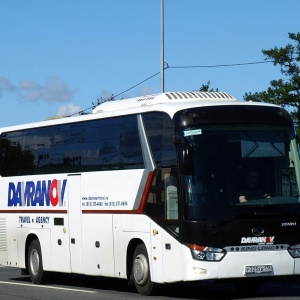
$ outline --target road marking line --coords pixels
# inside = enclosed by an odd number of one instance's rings
[[[65,288],[54,286],[36,285],[32,284],[16,283],[12,282],[0,281],[0,284],[15,285],[26,286],[39,288],[52,289],[68,291],[72,291],[86,293],[97,293],[96,291],[92,291],[77,289]]]

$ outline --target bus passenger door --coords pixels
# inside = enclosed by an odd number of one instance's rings
[[[66,229],[68,226],[68,220],[67,213],[63,215],[59,215],[55,217],[53,221],[54,225],[51,229],[51,251],[52,257],[51,270],[54,271],[61,272],[70,273],[71,269],[70,268],[70,256],[69,237],[69,233]]]
[[[156,257],[152,262],[152,278],[158,282],[168,282],[181,281],[183,272],[182,257],[181,251],[182,247],[181,243],[179,242],[180,230],[178,196],[178,170],[175,168],[163,168],[156,171],[145,209],[146,214],[151,217],[154,221],[151,222],[151,253],[148,257]],[[154,222],[158,219],[160,223]]]
[[[70,253],[71,273],[83,273],[82,264],[82,238],[81,202],[81,174],[73,174],[68,176],[68,187],[67,191],[68,199],[68,206],[69,224],[70,242],[69,240],[70,249]]]

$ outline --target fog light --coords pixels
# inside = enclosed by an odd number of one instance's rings
[[[203,274],[207,274],[207,270],[202,268],[193,268],[195,273],[196,274],[200,274],[198,275]]]

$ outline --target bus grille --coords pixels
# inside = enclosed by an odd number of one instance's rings
[[[0,251],[7,251],[7,233],[6,222],[6,218],[0,218]]]

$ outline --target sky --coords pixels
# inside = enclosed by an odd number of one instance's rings
[[[99,99],[105,99],[113,95],[118,95],[115,99],[121,99],[156,93],[160,93],[160,51],[161,47],[160,0],[0,0],[0,127],[42,121],[53,116],[71,115],[82,110],[87,110]],[[271,63],[249,64],[238,66],[222,66],[266,61],[261,49],[267,50],[276,47],[283,47],[290,43],[287,32],[300,33],[300,0],[294,0],[164,0],[164,61],[167,68],[164,72],[165,91],[195,91],[210,80],[210,87],[226,92],[241,100],[246,92],[259,92],[267,89],[271,80],[282,78],[279,67]]]

